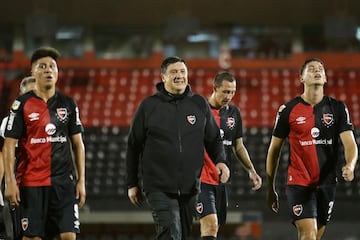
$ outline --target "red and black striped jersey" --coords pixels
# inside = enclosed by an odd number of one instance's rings
[[[353,125],[351,122],[348,110],[344,103],[327,96],[324,96],[321,102],[314,106],[307,103],[299,96],[298,96],[285,105],[281,106],[277,115],[273,135],[280,138],[288,138],[290,150],[287,177],[287,184],[292,185],[315,186],[337,183],[336,172],[341,147],[340,146],[339,135],[343,132],[349,130],[353,131]]]
[[[232,149],[236,142],[236,139],[243,137],[242,120],[240,111],[234,104],[230,104],[220,109],[211,108],[214,117],[220,129],[220,135],[222,139],[226,155],[226,161],[229,167],[232,163],[233,153]],[[205,151],[204,164],[201,175],[201,182],[214,185],[218,185],[219,181],[219,176],[216,170],[216,166]]]
[[[74,166],[71,149],[70,137],[83,131],[78,109],[73,99],[58,92],[46,102],[42,99],[38,97],[31,91],[17,98],[12,105],[8,121],[5,132],[5,137],[11,137],[19,140],[19,151],[16,170],[16,178],[19,186],[48,186],[54,184],[70,182],[74,180]]]

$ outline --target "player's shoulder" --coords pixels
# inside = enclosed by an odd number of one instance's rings
[[[76,105],[76,102],[74,98],[63,93],[57,91],[55,94],[55,99],[56,101],[61,102],[67,105]]]
[[[278,113],[290,112],[294,107],[302,102],[301,97],[299,96],[297,96],[295,97],[289,101],[280,105],[278,109]]]
[[[240,108],[234,104],[233,103],[229,103],[226,107],[229,111],[240,111]]]
[[[64,99],[69,101],[73,101],[74,99],[72,97],[61,92],[56,91],[55,93],[55,97],[58,98]]]
[[[30,98],[35,97],[34,93],[31,91],[17,97],[12,103],[10,107],[12,111],[16,111],[15,112],[22,108],[25,104]]]
[[[229,104],[222,108],[221,110],[222,114],[237,115],[241,116],[241,111],[239,107],[232,103],[229,103]]]
[[[326,98],[329,103],[332,104],[344,105],[345,103],[343,101],[330,96],[326,96],[323,98]]]
[[[345,111],[349,111],[347,109],[346,103],[344,101],[337,99],[334,98],[329,96],[325,96],[324,98],[326,99],[325,104],[329,104],[331,107],[331,108],[336,110],[337,111],[343,111],[345,108]]]

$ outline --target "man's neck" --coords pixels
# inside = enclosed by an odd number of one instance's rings
[[[324,92],[323,85],[313,85],[309,86],[305,86],[305,88],[304,92],[301,96],[303,100],[313,106],[317,104],[322,100],[324,96]]]
[[[46,89],[48,90],[39,91],[41,90],[36,90],[34,91],[36,95],[42,99],[46,102],[52,97],[55,95],[55,89]]]
[[[218,104],[217,103],[214,96],[212,95],[211,95],[208,100],[209,103],[212,108],[217,109],[219,110],[222,106]]]

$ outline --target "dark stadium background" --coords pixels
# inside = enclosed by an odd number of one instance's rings
[[[278,215],[273,214],[265,207],[265,159],[277,106],[302,92],[302,87],[298,80],[298,68],[307,57],[320,57],[325,61],[328,79],[324,93],[342,99],[348,106],[358,135],[360,128],[360,0],[320,0],[316,1],[262,0],[245,1],[239,0],[158,0],[154,1],[138,0],[127,1],[119,0],[61,0],[14,0],[0,2],[0,117],[5,116],[13,99],[17,96],[19,81],[29,74],[29,56],[34,49],[45,44],[58,48],[63,56],[59,63],[59,89],[77,100],[85,129],[84,138],[86,148],[87,204],[81,211],[81,233],[78,239],[95,240],[150,240],[154,232],[151,216],[147,208],[137,209],[130,204],[124,184],[125,169],[124,165],[127,131],[133,114],[140,100],[154,92],[154,84],[160,79],[159,66],[164,57],[175,54],[187,60],[189,68],[189,80],[193,90],[205,96],[210,95],[212,78],[218,71],[230,70],[238,80],[237,92],[233,102],[240,107],[244,122],[245,133],[244,140],[254,163],[264,181],[262,189],[256,193],[252,192],[245,172],[239,166],[233,177],[228,224],[221,228],[219,239],[262,239],[281,240],[296,239],[296,231],[288,220],[284,192],[284,178],[288,152],[286,146],[283,152],[278,178],[278,188],[281,200],[281,209]],[[359,168],[356,167],[356,180],[350,183],[339,182],[337,200],[331,222],[324,237],[325,240],[360,240],[360,191]],[[199,239],[198,224],[194,223],[194,239]]]

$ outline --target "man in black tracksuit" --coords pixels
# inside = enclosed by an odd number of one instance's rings
[[[126,158],[128,195],[132,203],[137,206],[142,206],[141,186],[151,210],[156,228],[156,239],[173,240],[185,239],[190,234],[192,213],[187,212],[195,207],[195,198],[199,190],[199,179],[204,160],[204,147],[216,165],[222,182],[227,182],[229,175],[229,170],[224,162],[225,156],[223,145],[220,136],[220,132],[205,98],[191,92],[188,82],[188,71],[185,61],[177,57],[169,57],[162,62],[161,73],[162,82],[157,85],[157,93],[143,100],[134,116],[129,133],[127,154]]]

